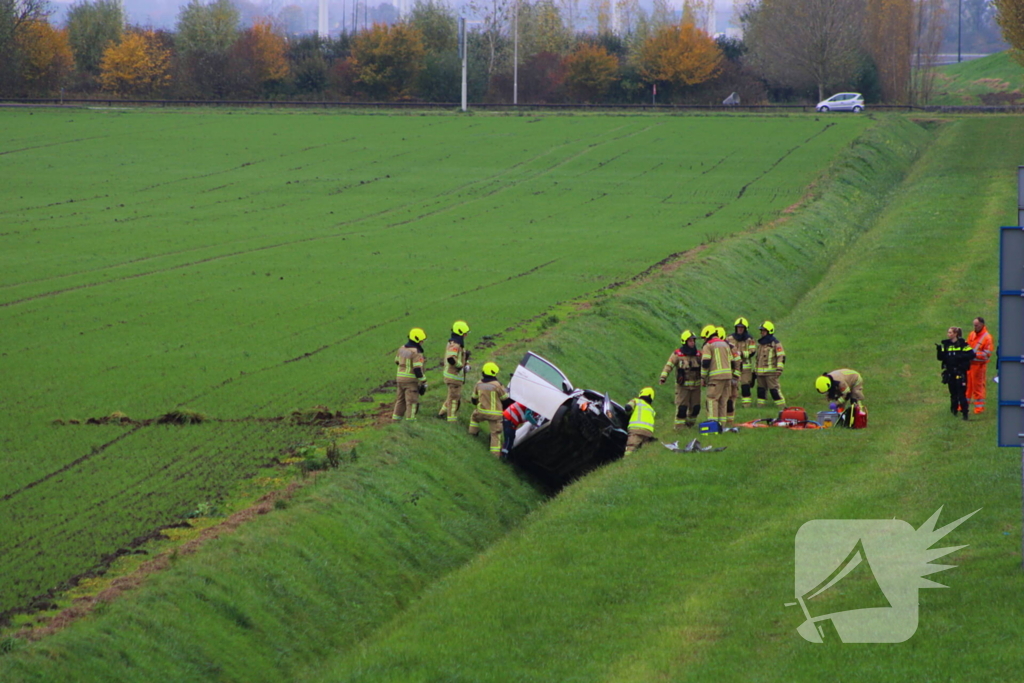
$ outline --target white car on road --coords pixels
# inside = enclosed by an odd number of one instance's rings
[[[860,112],[864,110],[865,106],[863,96],[859,93],[846,92],[836,94],[827,99],[820,102],[816,105],[816,111],[823,113],[834,111],[845,111]]]

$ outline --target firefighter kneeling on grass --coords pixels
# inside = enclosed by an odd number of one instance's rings
[[[396,421],[404,418],[409,421],[416,420],[419,398],[426,391],[427,385],[423,370],[424,358],[422,343],[426,338],[426,332],[420,328],[414,328],[408,333],[409,340],[404,346],[400,347],[396,353],[395,362],[397,366],[397,390],[392,419]]]
[[[676,371],[676,383],[675,396],[676,414],[674,422],[674,429],[693,427],[701,408],[701,378],[700,353],[696,346],[696,336],[689,330],[685,330],[681,335],[682,346],[673,352],[666,363],[660,376],[659,383],[664,385],[673,367]]]
[[[626,406],[631,415],[628,427],[628,436],[625,449],[625,455],[630,454],[639,449],[644,443],[654,440],[654,430],[656,413],[652,405],[654,398],[654,389],[650,387],[642,388],[637,397],[628,402]]]
[[[480,432],[481,422],[488,422],[490,437],[490,454],[497,458],[501,457],[502,431],[502,414],[504,409],[511,401],[504,386],[496,379],[500,370],[498,365],[493,362],[488,362],[483,365],[481,381],[477,383],[474,389],[471,400],[476,408],[472,414],[468,434],[475,436]]]

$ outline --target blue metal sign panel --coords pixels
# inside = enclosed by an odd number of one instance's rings
[[[1002,227],[1000,240],[1000,281],[998,363],[998,446],[1024,447],[1024,227]]]

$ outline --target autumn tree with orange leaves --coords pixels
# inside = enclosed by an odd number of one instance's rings
[[[28,91],[40,94],[48,93],[59,89],[73,69],[74,61],[66,30],[53,28],[46,20],[33,20],[26,23],[16,37],[16,43],[22,57],[21,64],[23,83]]]
[[[372,97],[379,99],[396,99],[410,95],[426,54],[422,36],[418,29],[406,24],[387,25],[375,23],[371,30],[359,33],[352,45],[351,62],[356,82]]]
[[[163,47],[154,31],[137,31],[126,33],[118,44],[107,48],[104,52],[101,62],[100,82],[103,89],[121,95],[144,95],[151,94],[170,83],[171,52]]]
[[[259,89],[271,83],[282,81],[289,76],[289,65],[287,57],[287,41],[275,32],[269,20],[259,18],[251,28],[243,32],[232,48],[233,55],[242,70],[246,71],[241,80],[248,80],[255,89]]]
[[[586,102],[598,101],[606,94],[618,75],[619,61],[602,46],[589,43],[582,43],[565,60],[566,72],[565,83],[570,95],[575,99]]]
[[[688,22],[677,25],[660,26],[641,46],[638,56],[639,75],[648,86],[655,84],[677,90],[689,86],[697,85],[712,79],[719,73],[723,56],[719,47],[708,34]]]

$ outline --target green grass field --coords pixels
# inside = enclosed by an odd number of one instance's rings
[[[547,503],[471,439],[435,421],[365,432],[344,466],[303,490],[293,502],[187,559],[80,623],[35,645],[5,644],[0,680],[344,680],[389,681],[1018,680],[1021,663],[1015,594],[1021,590],[1019,453],[995,447],[994,414],[965,424],[950,418],[932,347],[947,327],[982,313],[994,324],[997,227],[1013,219],[1014,166],[1024,150],[1024,128],[1013,118],[951,121],[929,130],[894,116],[868,131],[861,127],[807,168],[787,168],[806,179],[777,205],[805,204],[780,216],[777,208],[714,231],[708,227],[726,208],[693,225],[706,248],[619,287],[546,297],[524,283],[519,293],[534,315],[575,296],[579,305],[558,309],[564,320],[526,341],[507,331],[495,357],[508,366],[527,345],[558,362],[578,385],[610,390],[618,399],[654,381],[681,328],[744,316],[774,319],[791,358],[782,384],[790,404],[820,407],[812,378],[837,366],[863,371],[872,423],[864,432],[755,430],[719,437],[728,450],[720,454],[674,455],[653,445],[584,479]],[[938,545],[969,545],[948,558],[956,568],[931,578],[951,588],[921,590],[919,632],[902,645],[813,646],[796,635],[802,614],[784,606],[793,596],[793,542],[799,525],[816,518],[903,519],[917,527],[942,505],[942,524],[980,508],[980,512]],[[247,431],[244,423],[217,423],[163,436],[164,445],[184,436],[206,444],[198,429],[238,429],[235,458],[289,436],[280,424]],[[814,116],[790,119],[728,118],[593,118],[608,125],[625,121],[715,126],[814,121]],[[338,370],[336,403],[351,404],[378,379],[345,385]],[[659,436],[672,441],[670,394],[658,392]],[[612,255],[588,250],[602,272],[616,268],[626,244],[611,243]],[[371,354],[385,366],[402,323]],[[270,416],[290,404],[282,397],[243,414]],[[320,395],[298,389],[290,403],[320,402]],[[530,119],[494,119],[492,125],[529,125]],[[54,435],[89,433],[48,426]],[[796,152],[763,175],[771,179]],[[661,257],[680,250],[674,237]],[[328,349],[296,365],[320,362]],[[177,445],[164,456],[176,462]]]
[[[501,334],[563,302],[628,279],[669,255],[770,219],[801,199],[807,185],[872,122],[866,119],[768,118],[351,116],[238,112],[7,111],[0,149],[6,177],[0,211],[0,367],[4,383],[0,421],[0,523],[13,531],[0,537],[0,614],[89,568],[138,537],[224,495],[286,445],[308,439],[308,430],[255,421],[321,403],[354,414],[376,409],[371,390],[392,378],[390,357],[412,325],[426,327],[435,362],[452,320],[465,317],[473,326],[472,342]],[[119,411],[141,420],[184,407],[223,421],[195,427],[52,426],[51,421],[101,417]]]
[[[938,68],[934,95],[928,104],[947,105],[1006,105],[1019,104],[1024,95],[1024,68],[1010,57],[1009,50],[981,58]]]
[[[811,386],[816,373],[841,366],[863,371],[872,426],[863,433],[754,431],[718,440],[729,448],[722,454],[676,455],[655,448],[604,469],[534,514],[521,532],[502,541],[479,561],[442,581],[411,609],[325,671],[323,681],[597,681],[1019,680],[1022,662],[1017,597],[1024,584],[1020,551],[1020,452],[996,447],[992,413],[965,424],[951,418],[931,346],[950,324],[966,324],[974,314],[994,317],[997,226],[1013,220],[1014,169],[997,160],[1024,154],[1024,128],[1015,120],[950,123],[864,235],[834,260],[826,276],[777,322],[794,367],[784,386],[790,404],[821,405]],[[803,523],[815,519],[905,519],[916,528],[943,505],[942,525],[980,508],[980,513],[936,547],[968,545],[948,559],[956,568],[932,577],[950,589],[921,589],[918,633],[905,644],[811,646],[794,633],[804,615],[783,603],[793,602],[794,536]],[[594,320],[581,320],[570,336],[602,335]],[[607,313],[611,320],[630,316],[627,301]],[[659,294],[660,284],[637,292],[637,300]],[[695,275],[705,284],[716,268],[710,265]],[[669,327],[645,314],[651,329]]]

